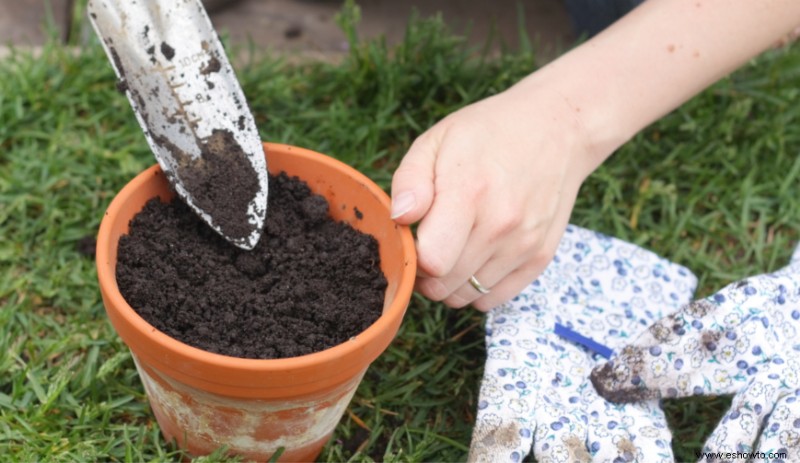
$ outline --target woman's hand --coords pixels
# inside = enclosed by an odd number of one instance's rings
[[[415,141],[394,175],[392,186],[392,215],[398,223],[409,224],[421,220],[417,232],[419,272],[417,291],[434,300],[441,300],[453,308],[471,304],[484,311],[513,297],[540,274],[552,258],[567,224],[580,185],[594,167],[589,161],[590,142],[582,134],[579,108],[572,107],[564,97],[542,88],[540,92],[526,84],[460,109],[436,124]],[[483,294],[468,281],[473,277],[490,292]]]
[[[623,142],[800,25],[800,2],[793,0],[697,0],[693,1],[661,0],[645,2],[606,30],[532,74],[507,91],[464,108],[443,119],[415,141],[393,177],[392,214],[399,224],[418,222],[417,245],[419,267],[418,290],[430,298],[458,308],[471,303],[483,311],[513,297],[541,273],[554,254],[566,226],[581,182]]]

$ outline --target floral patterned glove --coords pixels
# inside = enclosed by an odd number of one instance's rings
[[[718,461],[753,459],[800,461],[800,338],[800,250],[795,250],[791,265],[775,273],[752,277],[730,285],[713,295],[693,302],[654,324],[609,362],[596,368],[590,377],[601,395],[618,403],[649,402],[656,398],[701,395],[735,394],[730,409],[705,444],[706,458]]]
[[[533,446],[538,462],[614,461],[672,461],[671,436],[657,399],[619,406],[598,396],[589,380],[590,369],[604,362],[614,348],[629,343],[640,333],[665,314],[674,312],[691,300],[697,279],[685,269],[634,245],[587,230],[569,226],[553,261],[541,276],[516,298],[488,313],[486,326],[487,359],[480,394],[477,419],[469,456],[470,461],[521,461]]]

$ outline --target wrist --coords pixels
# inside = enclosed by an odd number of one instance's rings
[[[529,105],[545,106],[548,111],[552,111],[554,121],[573,139],[574,153],[573,165],[580,171],[582,178],[586,178],[617,149],[638,132],[642,128],[630,123],[638,119],[624,115],[624,103],[615,94],[616,84],[610,80],[613,76],[604,76],[602,72],[591,72],[592,64],[586,57],[575,56],[570,52],[522,80],[509,90],[513,98],[524,101]]]

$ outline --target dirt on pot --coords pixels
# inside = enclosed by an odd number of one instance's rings
[[[312,193],[304,181],[282,174],[270,177],[270,190],[264,235],[252,251],[244,251],[230,244],[211,229],[177,197],[167,204],[153,198],[131,222],[129,234],[120,238],[116,273],[117,283],[124,298],[146,321],[173,338],[207,351],[242,358],[286,358],[317,352],[344,342],[363,331],[381,315],[387,282],[381,270],[377,241],[371,236],[330,218],[326,198]]]

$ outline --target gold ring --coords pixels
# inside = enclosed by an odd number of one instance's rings
[[[490,290],[482,285],[473,274],[468,281],[473,288],[482,294],[487,294],[491,291]]]

